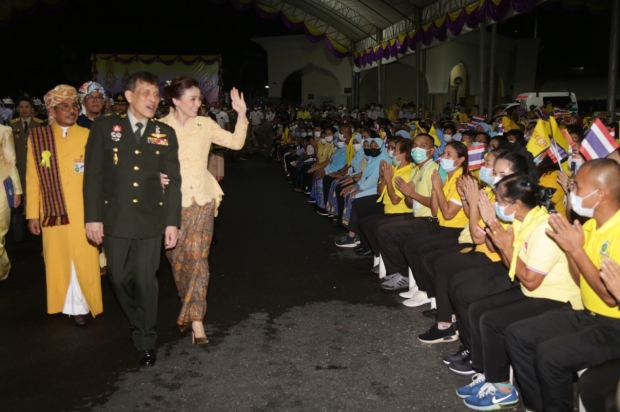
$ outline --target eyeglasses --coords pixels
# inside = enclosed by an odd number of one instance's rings
[[[80,105],[79,105],[76,103],[71,105],[67,104],[61,104],[53,107],[56,109],[58,109],[65,113],[73,111],[77,111],[80,109]]]
[[[103,102],[104,98],[103,97],[87,96],[84,99],[84,100],[98,102]]]

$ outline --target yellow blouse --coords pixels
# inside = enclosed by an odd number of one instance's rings
[[[212,143],[235,150],[243,148],[247,132],[248,122],[244,115],[236,124],[235,132],[231,133],[223,129],[215,122],[207,117],[198,116],[187,120],[185,127],[179,126],[174,116],[174,109],[171,109],[169,115],[159,121],[167,124],[175,130],[179,145],[179,158],[182,181],[181,189],[182,195],[182,207],[190,207],[194,201],[201,206],[215,200],[215,214],[224,194],[215,178],[209,172],[207,168],[210,148]]]
[[[394,166],[394,173],[392,179],[392,183],[395,193],[401,200],[398,204],[394,205],[389,197],[387,189],[387,184],[377,202],[383,202],[384,206],[384,213],[386,214],[409,213],[413,210],[407,206],[405,200],[404,201],[405,195],[395,187],[395,181],[397,177],[401,177],[406,183],[410,182],[414,165],[415,164],[411,163],[399,169]]]

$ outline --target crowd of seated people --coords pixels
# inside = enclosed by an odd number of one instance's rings
[[[384,290],[400,292],[405,307],[425,307],[422,316],[432,319],[428,331],[417,336],[421,342],[432,344],[460,341],[458,352],[444,354],[441,362],[448,371],[472,378],[454,391],[470,409],[493,410],[515,407],[521,402],[530,411],[573,411],[573,381],[579,371],[579,396],[587,411],[612,411],[620,374],[620,155],[616,150],[604,157],[588,161],[580,147],[585,132],[581,126],[561,124],[548,119],[532,119],[508,130],[502,130],[502,121],[484,119],[471,128],[452,118],[415,118],[415,106],[391,107],[387,119],[379,107],[373,105],[362,118],[344,115],[299,119],[280,125],[274,145],[274,156],[283,163],[285,172],[295,190],[305,195],[318,214],[345,231],[335,242],[335,247],[351,248],[352,253],[368,258],[368,270],[377,275]],[[567,149],[564,157],[549,148],[536,150],[538,126],[550,124],[561,127]]]

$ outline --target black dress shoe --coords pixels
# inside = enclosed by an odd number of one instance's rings
[[[429,318],[436,318],[437,313],[437,309],[430,309],[422,312],[422,315]]]
[[[366,249],[361,248],[361,250],[356,250],[356,255],[361,256],[369,256],[373,255],[373,254],[372,250]]]
[[[82,315],[74,315],[73,318],[74,323],[78,326],[83,326],[87,324],[89,320],[89,314],[84,314]]]
[[[139,351],[139,358],[142,365],[147,366],[154,366],[155,363],[157,359],[157,355],[155,349],[150,349],[152,350],[143,350]]]
[[[363,247],[359,246],[355,248],[354,251],[356,253],[366,250]]]

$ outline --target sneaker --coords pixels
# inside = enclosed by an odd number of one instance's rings
[[[414,296],[418,290],[418,289],[417,285],[415,285],[407,291],[406,292],[402,292],[398,295],[403,298],[408,299],[412,298]]]
[[[413,294],[413,296],[412,297],[404,301],[403,304],[404,305],[408,307],[415,307],[422,306],[422,305],[430,303],[430,298],[428,298],[426,293],[422,291],[418,290]]]
[[[400,273],[395,273],[393,274],[387,275],[383,278],[380,280],[384,283],[385,283],[390,280],[398,276],[400,276]]]
[[[383,283],[382,283],[381,287],[386,290],[395,290],[408,289],[409,285],[409,280],[397,273],[394,277]]]
[[[311,198],[306,201],[311,204],[315,204],[316,202],[317,201]]]
[[[361,242],[359,236],[360,235],[356,235],[354,240],[357,247],[358,246],[362,243]]]
[[[456,394],[463,399],[473,395],[475,395],[479,392],[480,388],[486,384],[485,376],[481,373],[477,373],[472,376],[472,382],[456,390]]]
[[[427,332],[418,336],[418,339],[422,342],[431,344],[452,342],[458,339],[458,336],[455,331],[452,325],[446,329],[440,330],[436,322]]]
[[[491,410],[496,410],[513,407],[517,405],[519,401],[518,394],[515,388],[511,385],[510,392],[499,391],[493,383],[487,383],[482,386],[477,394],[468,397],[464,399],[464,404],[468,407],[472,409],[484,411]]]
[[[349,248],[353,248],[357,246],[354,239],[349,238],[348,236],[344,236],[339,240],[335,242],[336,247]]]
[[[334,215],[333,214],[329,214],[326,216],[330,219],[333,219],[334,217]]]
[[[451,362],[448,367],[452,371],[460,375],[472,375],[476,373],[472,367],[471,354],[468,354],[466,357],[459,361]]]
[[[460,346],[458,351],[456,353],[452,354],[444,355],[442,358],[444,364],[449,365],[452,363],[456,362],[461,361],[471,354],[470,353],[468,349],[464,346]]]
[[[324,216],[328,216],[328,212],[324,209],[318,209],[317,212],[319,215]]]

